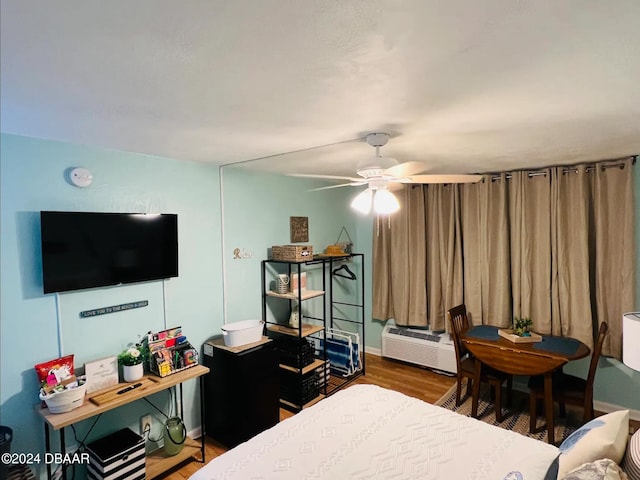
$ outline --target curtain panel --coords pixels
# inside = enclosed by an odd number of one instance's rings
[[[632,160],[623,163],[623,167],[602,169],[602,165],[598,165],[590,182],[594,198],[592,227],[595,231],[592,254],[595,259],[593,280],[594,288],[595,320],[609,322],[610,334],[606,337],[602,352],[621,359],[622,314],[633,310],[635,286],[635,257],[633,179],[631,172]],[[597,325],[593,324],[595,332]]]
[[[464,301],[469,304],[467,308],[473,324],[487,324],[502,327],[508,326],[511,315],[511,246],[509,240],[509,202],[506,173],[495,178],[487,177],[486,181],[475,184],[458,186],[465,194],[462,206],[463,214],[463,232],[465,248],[469,248],[469,254],[464,254],[465,275],[463,281],[465,294]],[[479,302],[474,302],[473,290],[480,291]],[[475,245],[476,254],[472,254]]]
[[[396,214],[379,222],[374,232],[373,284],[373,317],[379,319],[394,318],[399,326],[429,326],[435,330],[447,329],[446,313],[449,308],[464,302],[473,323],[508,327],[515,316],[532,318],[536,332],[575,337],[591,347],[600,322],[607,321],[611,330],[603,349],[605,355],[621,358],[621,314],[633,309],[635,282],[634,204],[632,158],[571,167],[561,166],[534,171],[521,171],[485,176],[481,183],[461,185],[412,185],[399,192],[401,208]]]
[[[400,204],[401,215],[395,215],[389,218],[378,218],[374,226],[373,259],[373,290],[372,309],[373,318],[385,320],[393,317],[398,325],[409,326],[426,326],[427,301],[426,288],[427,283],[426,252],[427,248],[425,199],[421,188],[406,188],[395,193]]]
[[[424,204],[430,207],[426,212],[426,235],[428,246],[426,250],[427,283],[426,287],[428,303],[427,317],[433,330],[445,330],[446,311],[453,305],[458,305],[463,296],[462,240],[461,235],[461,221],[459,191],[454,185],[446,186],[440,184],[440,188],[422,189],[425,196]]]

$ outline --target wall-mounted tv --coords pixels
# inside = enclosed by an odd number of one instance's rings
[[[176,214],[142,214],[42,211],[40,215],[43,277],[44,293],[52,293],[178,277],[178,230]]]

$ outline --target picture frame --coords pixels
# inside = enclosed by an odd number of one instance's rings
[[[85,371],[87,387],[87,393],[91,393],[100,390],[119,384],[118,369],[118,359],[116,355],[107,357],[85,363]]]
[[[290,242],[292,243],[309,242],[308,217],[303,217],[291,216],[290,219]]]

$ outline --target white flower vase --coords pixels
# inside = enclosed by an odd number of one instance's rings
[[[144,375],[144,369],[143,362],[135,365],[123,365],[123,377],[125,382],[134,382],[141,379]]]

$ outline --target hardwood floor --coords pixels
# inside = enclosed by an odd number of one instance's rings
[[[366,375],[358,377],[353,384],[372,384],[401,392],[409,396],[417,398],[432,404],[443,396],[456,381],[455,376],[449,376],[433,372],[427,369],[366,353]],[[183,480],[188,478],[203,465],[196,461],[191,461],[161,477],[166,480]],[[226,451],[225,447],[207,436],[206,441],[206,458],[207,462]],[[288,410],[280,409],[280,416],[281,420],[293,415]]]

